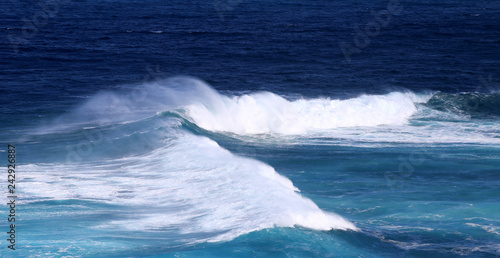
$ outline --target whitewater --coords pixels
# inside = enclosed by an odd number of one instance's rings
[[[337,212],[347,213],[352,208],[327,205],[326,210],[302,193],[291,180],[265,161],[279,162],[279,155],[271,160],[264,154],[303,148],[295,159],[302,159],[321,148],[329,152],[333,145],[342,148],[400,148],[402,143],[419,150],[409,152],[410,164],[418,167],[435,154],[434,150],[449,144],[464,144],[469,148],[496,148],[500,142],[500,124],[490,117],[497,115],[490,112],[478,120],[479,107],[498,95],[474,95],[475,107],[456,101],[458,95],[444,95],[438,92],[419,92],[403,91],[341,99],[327,97],[303,98],[281,96],[268,91],[224,96],[201,80],[187,77],[177,77],[134,86],[130,91],[101,91],[71,110],[25,135],[21,141],[49,153],[38,161],[20,164],[20,205],[50,205],[59,203],[63,209],[54,214],[35,212],[45,218],[91,216],[96,208],[104,219],[88,224],[88,234],[122,235],[137,234],[145,238],[164,239],[165,249],[207,243],[224,243],[255,232],[280,228],[301,228],[323,232],[346,231],[387,242],[367,221],[347,219]],[[397,187],[414,173],[414,169],[403,173],[389,170],[377,179],[390,188]],[[344,172],[326,169],[312,162],[308,173],[332,173],[342,177]],[[395,245],[406,250],[412,250],[420,245],[402,242]],[[83,241],[84,246],[95,246],[96,242]],[[110,245],[121,250],[114,242],[105,241],[106,246]],[[467,222],[471,225],[485,228],[484,224]],[[448,111],[442,108],[443,101],[448,101]],[[497,233],[495,226],[489,226],[490,232]],[[248,146],[259,146],[248,153]],[[379,162],[385,163],[386,155]],[[349,216],[356,219],[355,212]]]

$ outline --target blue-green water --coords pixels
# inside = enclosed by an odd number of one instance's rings
[[[18,158],[18,241],[16,255],[149,256],[177,255],[184,256],[398,256],[457,255],[496,256],[498,252],[500,218],[498,212],[500,150],[497,117],[474,119],[464,114],[439,111],[431,104],[439,95],[428,93],[395,92],[385,95],[367,95],[345,100],[325,99],[306,99],[288,100],[272,93],[255,93],[230,97],[221,95],[199,80],[184,78],[176,78],[137,87],[141,97],[126,92],[98,94],[76,109],[33,131],[26,131],[17,146]],[[350,119],[337,113],[348,109]],[[373,107],[379,108],[371,115]]]
[[[494,1],[266,1],[46,1],[31,3],[12,0],[1,3],[0,29],[4,32],[0,66],[0,153],[2,200],[8,204],[8,144],[15,146],[15,219],[15,250],[10,250],[6,232],[0,243],[0,257],[442,257],[496,257],[500,255],[500,143],[499,42],[500,5]],[[10,231],[9,205],[0,208],[0,226],[4,232]],[[345,45],[359,49],[346,58]],[[360,31],[370,37],[362,43]]]

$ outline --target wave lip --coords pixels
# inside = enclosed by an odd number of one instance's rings
[[[363,95],[356,98],[344,100],[333,100],[329,98],[289,101],[282,97],[269,92],[263,92],[254,94],[231,97],[220,96],[220,102],[210,108],[202,104],[196,103],[186,107],[186,115],[199,126],[207,130],[228,132],[240,134],[261,134],[268,133],[291,134],[303,134],[307,132],[345,127],[370,127],[382,125],[402,125],[408,123],[408,119],[417,111],[415,101],[421,101],[418,96],[413,93],[405,93],[395,92],[385,95]]]
[[[384,95],[363,95],[355,98],[343,100],[325,98],[290,100],[270,92],[262,92],[237,96],[226,96],[222,95],[200,80],[186,77],[175,77],[167,80],[137,86],[131,93],[101,92],[76,109],[68,115],[61,117],[50,126],[43,128],[42,133],[92,126],[99,126],[140,120],[147,117],[151,117],[160,112],[175,112],[204,129],[219,132],[226,132],[238,134],[273,134],[296,135],[339,128],[366,127],[374,127],[382,125],[405,125],[417,110],[416,103],[424,102],[431,97],[410,92],[394,92]]]

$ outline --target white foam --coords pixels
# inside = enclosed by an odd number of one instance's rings
[[[343,127],[370,127],[382,125],[400,125],[408,123],[409,118],[417,111],[415,104],[419,97],[412,93],[404,93],[396,92],[385,95],[364,95],[356,98],[344,100],[317,99],[289,101],[268,91],[254,94],[231,97],[220,96],[221,103],[208,107],[201,103],[195,103],[187,106],[186,113],[197,125],[208,130],[247,134],[277,133],[282,134],[302,134],[315,131]]]
[[[340,100],[324,98],[310,99],[302,99],[291,101],[270,92],[263,92],[230,97],[219,94],[204,82],[191,78],[177,77],[162,81],[140,85],[127,93],[101,92],[68,114],[54,121],[51,125],[39,129],[37,133],[50,133],[72,129],[86,128],[140,120],[164,111],[177,112],[204,129],[220,132],[229,132],[244,136],[257,136],[262,134],[280,136],[298,136],[306,138],[325,139],[330,138],[369,142],[464,143],[500,143],[500,123],[480,123],[469,118],[431,109],[419,104],[427,102],[434,93],[418,94],[410,92],[395,92],[384,95],[363,95],[352,99]],[[420,125],[411,125],[414,121]]]
[[[159,230],[167,228],[175,229],[184,234],[197,233],[214,233],[208,239],[202,238],[195,241],[212,241],[227,240],[251,231],[277,226],[290,227],[297,225],[319,230],[342,229],[357,229],[352,223],[333,213],[323,211],[310,200],[301,196],[290,180],[280,175],[271,167],[258,161],[233,155],[208,138],[184,134],[177,140],[166,142],[164,147],[144,155],[88,164],[61,164],[27,165],[19,167],[24,171],[19,179],[23,194],[19,200],[40,200],[46,198],[59,200],[66,199],[92,200],[128,206],[141,212],[132,220],[116,220],[97,226],[101,227],[134,230]]]
[[[136,86],[132,92],[119,93],[113,92],[100,92],[78,108],[54,121],[51,125],[40,129],[38,133],[48,133],[67,130],[72,127],[77,128],[98,126],[139,120],[163,111],[174,111],[181,112],[199,126],[207,130],[245,134],[268,134],[273,133],[295,135],[329,129],[348,127],[371,127],[383,125],[400,125],[407,124],[409,119],[417,110],[415,103],[425,102],[432,94],[417,95],[410,92],[395,92],[384,95],[363,95],[356,98],[341,100],[323,98],[291,101],[270,92],[263,92],[230,97],[219,94],[208,85],[200,80],[182,77],[176,77],[167,80],[151,83]]]
[[[500,235],[500,227],[496,227],[491,225],[483,225],[475,223],[464,223],[467,225],[473,227],[478,227],[488,232],[493,234]]]

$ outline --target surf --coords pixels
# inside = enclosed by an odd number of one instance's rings
[[[35,163],[22,165],[26,173],[21,179],[25,189],[23,199],[28,202],[74,199],[106,203],[136,210],[150,207],[139,219],[121,219],[109,220],[96,226],[103,229],[132,231],[142,229],[152,231],[173,230],[184,236],[187,242],[208,241],[225,241],[250,232],[273,227],[302,227],[318,230],[359,230],[355,224],[335,213],[322,210],[311,200],[302,196],[290,180],[262,161],[237,155],[222,147],[215,140],[218,136],[238,138],[250,136],[271,143],[292,137],[291,143],[317,144],[323,140],[342,139],[357,142],[443,142],[450,141],[492,142],[489,134],[453,134],[459,132],[447,125],[443,131],[433,129],[443,123],[469,123],[470,118],[428,107],[429,100],[435,99],[435,93],[393,92],[382,95],[362,95],[349,99],[320,98],[306,99],[292,99],[269,92],[259,92],[230,96],[222,95],[201,80],[184,77],[177,77],[162,81],[136,85],[132,91],[114,92],[106,91],[98,93],[76,108],[34,131],[31,141],[49,145],[51,141],[69,143],[65,151],[53,152],[58,158],[51,159],[44,158],[45,164]],[[87,155],[78,152],[85,144],[92,147]]]
[[[19,180],[24,187],[21,198],[26,204],[47,201],[78,200],[102,203],[124,207],[124,214],[136,211],[139,216],[132,219],[124,219],[125,215],[104,221],[94,227],[114,231],[130,231],[145,230],[153,232],[173,231],[180,235],[185,243],[227,241],[243,234],[267,228],[299,226],[316,230],[358,230],[355,224],[335,213],[321,210],[313,201],[304,197],[289,179],[279,174],[273,167],[255,159],[235,155],[205,135],[196,135],[185,129],[183,122],[192,118],[181,116],[194,105],[201,105],[212,110],[219,110],[228,99],[199,81],[190,79],[174,79],[167,82],[170,87],[155,85],[142,85],[137,93],[100,92],[80,106],[35,131],[30,140],[46,146],[55,157],[46,156],[43,163],[22,164],[23,174]],[[67,144],[65,151],[52,148],[51,144],[59,145],[63,142]],[[171,115],[165,115],[165,110],[171,110]]]

